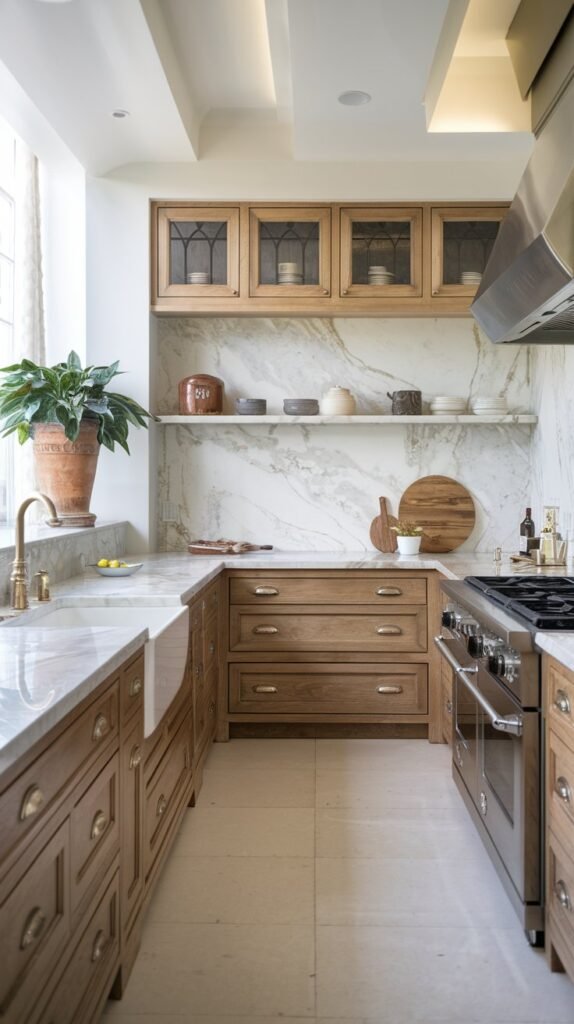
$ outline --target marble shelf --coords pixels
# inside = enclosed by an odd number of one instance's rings
[[[164,425],[211,426],[215,427],[235,425],[248,426],[259,425],[263,426],[282,425],[349,425],[397,426],[416,425],[436,425],[453,424],[473,426],[498,425],[512,426],[537,423],[537,416],[533,414],[508,414],[502,415],[406,415],[402,416],[382,415],[356,415],[348,416],[326,415],[297,416],[277,415],[252,416],[246,415],[163,415],[159,417],[159,423]]]

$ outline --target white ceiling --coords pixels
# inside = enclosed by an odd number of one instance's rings
[[[531,143],[527,133],[428,134],[422,100],[447,16],[466,11],[470,0],[74,0],[66,4],[42,3],[37,0],[0,0],[0,59],[91,174],[102,174],[125,163],[187,161],[205,158],[250,159],[269,156],[306,161],[381,161],[526,159]],[[498,53],[517,0],[471,0],[466,44]],[[339,93],[357,88],[371,93],[372,103],[355,109],[337,103]],[[118,121],[111,116],[113,108],[129,109],[131,117]],[[479,5],[489,15],[480,19]]]

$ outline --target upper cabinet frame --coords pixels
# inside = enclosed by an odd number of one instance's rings
[[[491,246],[492,225],[499,225],[509,206],[503,203],[372,203],[205,202],[161,200],[151,202],[151,311],[159,315],[324,316],[467,316],[476,287],[462,282],[455,250],[460,236],[464,238],[459,267],[472,269],[479,260],[476,249],[467,246],[465,222],[477,245]],[[197,255],[184,264],[181,252],[191,232],[190,246],[200,237],[209,246],[216,234],[207,283],[189,274],[206,273],[205,256]]]

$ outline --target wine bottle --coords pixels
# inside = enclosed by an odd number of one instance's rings
[[[527,506],[525,517],[520,525],[520,540],[519,549],[520,553],[527,554],[529,553],[529,545],[528,541],[535,536],[535,524],[531,517],[531,508]]]

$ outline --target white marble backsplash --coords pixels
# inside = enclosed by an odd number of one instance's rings
[[[467,550],[488,551],[498,544],[515,549],[517,525],[530,498],[529,460],[531,428],[513,426],[403,425],[386,426],[166,426],[161,429],[159,464],[160,549],[181,549],[193,538],[227,536],[288,549],[370,549],[369,525],[378,508],[378,495],[388,496],[395,512],[404,489],[417,478],[433,473],[449,475],[464,483],[475,497],[477,526],[464,546]],[[177,384],[181,378],[197,371],[215,374],[225,380],[226,412],[233,413],[236,396],[267,398],[269,413],[281,412],[283,397],[318,397],[334,383],[350,387],[357,398],[357,413],[391,412],[387,391],[409,387],[421,389],[425,405],[436,394],[464,395],[468,400],[480,394],[505,395],[511,411],[531,411],[529,349],[491,345],[471,319],[288,319],[172,318],[159,321],[155,409],[164,414],[177,412]],[[164,501],[176,503],[177,523],[163,523],[161,513]]]
[[[531,359],[533,371],[533,411],[537,413],[539,421],[533,434],[531,466],[533,485],[533,516],[538,530],[542,525],[542,509],[545,504],[560,506],[560,525],[563,536],[574,537],[574,346],[556,345],[531,346]]]
[[[33,592],[33,574],[40,569],[47,569],[52,584],[69,578],[83,571],[85,565],[97,562],[102,557],[122,556],[126,549],[126,534],[127,522],[97,525],[93,528],[79,529],[50,529],[46,527],[27,527],[26,536],[31,539],[26,543],[26,555],[31,592]],[[14,555],[14,546],[0,548],[0,605],[8,603],[10,586],[9,581]]]

